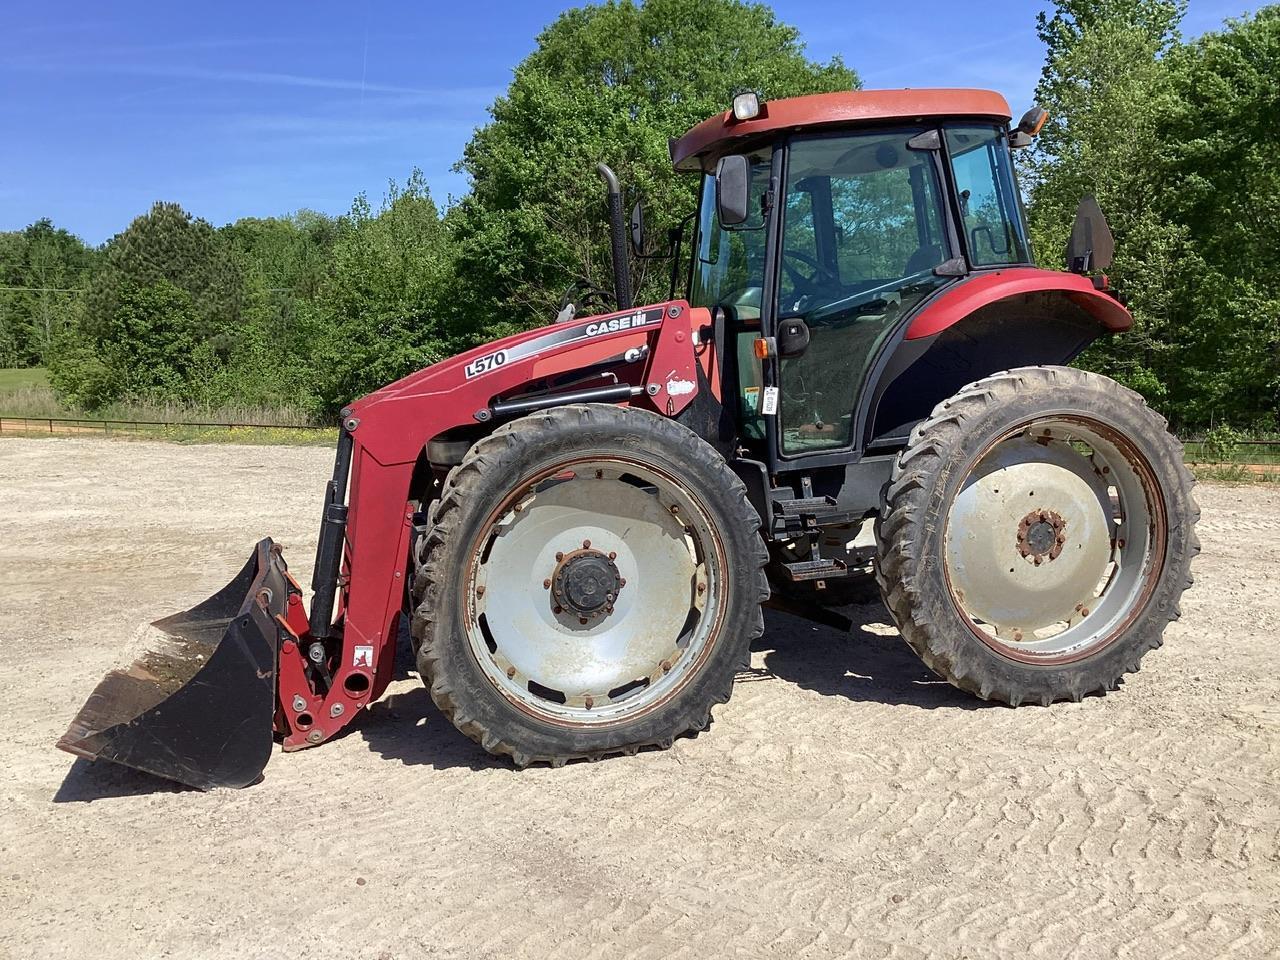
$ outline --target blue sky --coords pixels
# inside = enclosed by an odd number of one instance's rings
[[[173,200],[217,225],[244,216],[280,215],[305,206],[337,215],[362,191],[379,199],[389,178],[403,180],[415,165],[423,170],[438,201],[466,192],[466,179],[450,170],[490,102],[506,88],[513,67],[531,50],[538,30],[571,4],[538,0],[470,0],[464,3],[317,2],[221,0],[203,4],[40,0],[9,4],[0,19],[0,229],[17,229],[45,215],[94,244],[109,238],[156,200]],[[1029,105],[1043,55],[1034,33],[1035,0],[903,0],[893,6],[867,0],[781,0],[773,5],[782,19],[799,27],[814,60],[840,53],[870,87],[954,85],[991,86],[1005,93],[1017,113]],[[1184,32],[1193,36],[1258,5],[1247,0],[1191,0]]]

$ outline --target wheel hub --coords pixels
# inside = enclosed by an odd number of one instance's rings
[[[553,604],[586,622],[606,615],[613,611],[613,604],[622,585],[622,578],[613,558],[584,545],[583,549],[560,555],[551,580],[551,595]]]
[[[1052,510],[1041,509],[1029,512],[1020,522],[1017,537],[1018,551],[1022,557],[1032,561],[1037,567],[1046,560],[1051,561],[1057,559],[1066,544],[1066,521],[1061,515]]]

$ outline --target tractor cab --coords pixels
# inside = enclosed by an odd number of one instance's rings
[[[678,169],[696,168],[703,176],[688,281],[689,303],[724,313],[729,365],[735,368],[741,439],[752,452],[779,465],[818,452],[847,451],[850,455],[904,432],[908,425],[874,417],[868,396],[877,360],[900,339],[910,318],[941,291],[974,273],[1031,264],[1025,220],[1012,169],[1008,109],[997,95],[966,91],[896,91],[876,94],[830,94],[765,105],[749,94],[747,107],[705,123],[672,145]],[[913,115],[932,92],[937,118]],[[810,121],[791,114],[808,109]]]

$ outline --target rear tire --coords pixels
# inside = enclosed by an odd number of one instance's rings
[[[1193,528],[1199,516],[1181,446],[1139,396],[1103,376],[1063,367],[1026,367],[999,373],[963,388],[915,428],[886,485],[878,529],[877,580],[904,639],[936,674],[979,697],[1012,705],[1072,700],[1114,689],[1126,673],[1137,671],[1143,654],[1161,644],[1165,625],[1179,616],[1178,599],[1191,582],[1190,561],[1200,548]]]
[[[448,477],[415,550],[413,629],[420,672],[442,714],[490,753],[510,756],[517,766],[634,752],[642,746],[668,747],[676,737],[708,727],[713,706],[728,701],[736,671],[748,665],[750,644],[763,630],[761,604],[768,596],[760,522],[740,481],[711,447],[681,425],[646,411],[601,405],[575,405],[551,409],[505,424],[475,443]]]

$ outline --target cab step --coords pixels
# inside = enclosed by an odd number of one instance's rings
[[[782,564],[789,579],[796,582],[835,579],[847,576],[849,572],[847,566],[843,561],[835,559],[819,559]]]
[[[837,502],[833,496],[818,496],[802,498],[773,500],[773,504],[776,512],[789,517],[814,516],[823,516],[833,512]]]

